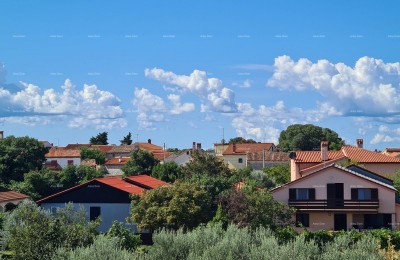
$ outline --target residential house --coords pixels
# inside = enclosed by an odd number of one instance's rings
[[[182,152],[183,153],[177,154],[173,154],[173,153],[164,160],[167,162],[175,162],[177,165],[182,166],[188,163],[192,158],[192,156],[191,156],[193,152],[202,152],[201,143],[199,143],[193,142],[192,147],[191,149],[187,149]]]
[[[121,176],[123,173],[122,168],[130,159],[130,157],[116,157],[118,158],[113,158],[107,161],[106,162],[104,166],[109,174],[110,175]]]
[[[84,147],[86,148],[97,149],[104,153],[105,154],[107,154],[108,151],[112,149],[115,145],[102,145],[84,144],[69,144],[65,147],[68,149],[72,149],[79,150]]]
[[[70,149],[63,147],[52,147],[45,156],[46,160],[44,167],[48,168],[52,170],[59,170],[64,168],[68,166],[69,165],[80,165],[81,163],[81,159],[80,150],[78,149]]]
[[[42,143],[45,148],[52,148],[53,146],[53,144],[47,141],[40,141],[38,142]]]
[[[65,207],[66,203],[73,202],[76,209],[83,207],[86,212],[88,220],[93,220],[100,216],[101,224],[99,228],[99,232],[106,232],[111,226],[113,221],[118,221],[122,222],[133,231],[137,234],[136,224],[127,223],[126,218],[130,216],[130,207],[131,201],[130,196],[133,194],[142,195],[143,191],[152,189],[166,184],[167,183],[146,175],[142,175],[123,179],[119,177],[97,178],[82,184],[75,186],[71,188],[38,200],[37,203],[43,208],[54,212],[59,208]]]
[[[336,164],[329,163],[322,168],[318,168],[283,185],[272,190],[272,194],[274,199],[297,209],[295,218],[296,223],[306,228],[311,231],[321,230],[346,230],[353,229],[392,228],[397,228],[400,219],[400,205],[396,204],[396,190],[393,186],[393,182],[389,179],[356,165],[352,165],[346,168],[340,166]]]
[[[153,154],[154,157],[159,160],[163,160],[167,157],[171,155],[173,153],[168,152],[160,146],[155,145],[151,143],[151,138],[150,140],[149,138],[147,143],[143,142],[137,142],[131,145],[126,145],[114,146],[109,150],[107,151],[106,155],[107,159],[117,158],[122,157],[130,157],[130,155],[133,151],[138,150],[142,150]]]
[[[390,176],[400,169],[400,158],[388,156],[381,153],[363,149],[363,139],[356,139],[357,146],[345,145],[338,151],[328,151],[328,142],[321,142],[321,151],[297,151],[292,153],[295,157],[291,165],[291,175],[298,175],[291,178],[296,179],[302,176],[308,172],[323,168],[328,164],[346,162],[346,163],[351,162],[356,163],[375,173],[386,176]]]
[[[0,187],[0,212],[6,211],[6,210],[15,208],[20,202],[24,200],[29,198],[29,196],[18,192],[12,191],[3,187]]]
[[[386,148],[382,153],[382,154],[397,158],[400,158],[400,148]]]
[[[290,160],[289,157],[289,153],[274,151],[255,151],[257,152],[253,152],[247,153],[247,163],[252,169],[257,170],[261,170],[266,167],[270,167],[280,165],[288,165]]]
[[[254,159],[254,164],[257,168],[258,163],[256,163],[260,158],[255,154],[262,154],[264,153],[264,160],[266,153],[276,151],[276,146],[272,143],[237,143],[235,144],[228,144],[226,148],[221,149],[220,145],[215,146],[215,152],[216,156],[222,158],[219,155],[221,150],[223,150],[222,155],[224,162],[228,164],[229,168],[234,169],[242,169],[250,165],[249,163],[249,159]],[[261,161],[263,156],[261,155]],[[262,165],[262,160],[260,164]]]

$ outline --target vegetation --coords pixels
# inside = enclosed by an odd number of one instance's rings
[[[45,155],[48,151],[48,149],[44,148],[43,144],[36,139],[28,137],[19,137],[9,136],[3,139],[0,139],[0,182],[8,183],[12,180],[18,181],[22,181],[24,177],[24,174],[32,170],[40,170],[42,166],[45,161]]]
[[[137,150],[139,151],[133,151],[131,154],[130,159],[122,168],[122,170],[126,176],[131,176],[143,174],[147,174],[149,175],[151,174],[153,169],[159,162],[151,153],[141,150]]]
[[[39,207],[33,201],[23,201],[16,209],[6,216],[1,233],[1,243],[3,250],[7,249],[13,252],[14,259],[51,259],[57,249],[62,246],[67,249],[71,249],[80,246],[88,246],[93,242],[99,222],[87,222],[84,210],[74,210],[73,205],[69,204],[64,208],[58,210],[54,216]]]
[[[290,181],[290,168],[289,164],[286,164],[282,165],[278,165],[264,168],[263,171],[267,176],[270,180],[274,182],[276,186],[284,184]]]
[[[106,155],[97,148],[91,148],[83,147],[80,149],[81,155],[81,159],[84,160],[91,159],[95,159],[97,165],[102,165],[104,164],[106,159]]]
[[[162,180],[166,182],[172,183],[179,179],[183,178],[181,168],[174,162],[165,162],[156,165],[153,167],[151,175],[155,178]]]
[[[141,244],[141,240],[139,235],[136,235],[130,230],[124,226],[124,223],[116,221],[114,221],[106,235],[106,236],[111,238],[115,237],[119,239],[118,243],[120,247],[124,249],[129,251],[133,251]]]
[[[218,176],[222,176],[229,177],[233,175],[233,173],[224,162],[212,155],[205,153],[194,152],[192,155],[192,160],[184,166],[182,167],[183,175],[186,177],[190,177],[196,175]]]
[[[142,199],[137,195],[133,197],[131,208],[131,221],[137,223],[139,229],[157,230],[161,228],[176,229],[182,228],[187,229],[192,229],[202,223],[207,223],[211,218],[211,199],[207,192],[198,185],[184,182],[177,182],[172,186],[162,186],[155,189],[146,191]]]
[[[279,142],[279,147],[282,151],[286,152],[296,150],[313,150],[320,149],[320,141],[329,141],[329,150],[338,150],[344,145],[344,141],[340,138],[336,132],[328,128],[323,128],[310,124],[300,125],[302,124],[296,124],[286,127],[288,128],[280,133]]]
[[[239,143],[256,143],[256,141],[252,139],[246,139],[242,137],[234,137],[236,138],[231,138],[228,143],[230,144]]]
[[[122,140],[120,140],[121,145],[131,145],[132,143],[132,138],[131,138],[132,136],[130,131],[126,136],[124,136]]]
[[[90,144],[97,145],[108,145],[108,134],[107,132],[103,132],[98,134],[97,135],[90,138]]]

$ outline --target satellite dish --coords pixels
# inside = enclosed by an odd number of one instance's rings
[[[295,159],[296,157],[296,152],[290,152],[289,157],[291,159]]]

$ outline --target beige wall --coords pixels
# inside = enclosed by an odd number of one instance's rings
[[[364,179],[345,172],[341,170],[333,167],[329,167],[316,173],[309,177],[301,179],[292,184],[289,184],[284,187],[273,191],[273,196],[275,200],[280,201],[286,204],[288,203],[289,195],[289,188],[315,188],[315,195],[317,200],[327,200],[327,183],[344,183],[344,200],[351,200],[351,188],[378,188],[379,206],[378,213],[395,213],[395,191]]]
[[[394,175],[396,171],[400,170],[400,164],[394,163],[365,163],[364,162],[363,167],[371,171],[379,174],[383,176],[392,176]]]
[[[246,155],[224,155],[224,162],[229,165],[227,166],[232,169],[242,169],[246,167]],[[242,163],[238,163],[240,157],[242,159]]]

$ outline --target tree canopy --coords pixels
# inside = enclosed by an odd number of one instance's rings
[[[139,151],[133,151],[131,154],[130,158],[126,164],[122,167],[122,170],[126,176],[129,176],[143,174],[151,174],[154,166],[156,166],[159,162],[151,153],[141,150],[137,150]]]
[[[163,163],[157,164],[157,165],[153,167],[151,175],[156,178],[171,183],[175,182],[178,179],[182,178],[182,172],[180,167],[174,162],[165,162]]]
[[[177,182],[171,186],[162,186],[155,189],[146,191],[142,199],[137,195],[133,197],[131,208],[131,221],[137,223],[140,229],[145,229],[156,230],[162,228],[167,228],[176,230],[180,228],[191,229],[202,223],[207,223],[211,218],[211,199],[208,193],[198,185],[184,182]]]
[[[81,159],[83,160],[90,159],[94,159],[96,160],[96,164],[101,165],[103,165],[104,164],[106,159],[106,155],[97,148],[93,148],[83,147],[80,149],[81,153]]]
[[[185,177],[189,177],[193,175],[202,174],[200,175],[215,176],[225,176],[227,177],[232,176],[233,173],[223,161],[212,155],[206,153],[196,152],[192,152],[192,160],[182,167],[183,174]]]
[[[90,144],[97,145],[108,145],[108,134],[107,132],[103,132],[98,134],[97,135],[90,138]]]
[[[120,140],[121,145],[130,145],[132,144],[132,140],[131,138],[132,136],[130,131],[126,136],[124,136],[122,140]]]
[[[336,132],[328,128],[324,128],[310,124],[295,124],[287,127],[288,128],[280,133],[279,142],[279,148],[285,152],[299,150],[316,150],[320,149],[320,145],[321,141],[329,141],[329,150],[339,150],[344,143],[344,140],[341,139]]]
[[[19,137],[9,136],[5,138],[0,140],[0,179],[2,182],[9,183],[11,180],[22,181],[24,174],[32,170],[40,170],[42,166],[45,161],[45,155],[48,151],[48,149],[44,147],[42,143],[41,143],[36,139],[28,137]]]
[[[232,138],[229,140],[229,144],[238,143],[256,143],[256,141],[252,139],[246,139],[242,137],[234,137],[236,138]]]

